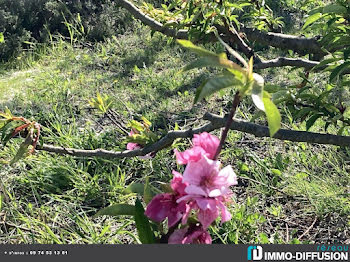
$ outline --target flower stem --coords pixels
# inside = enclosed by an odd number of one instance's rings
[[[228,132],[233,121],[233,118],[235,114],[236,110],[240,103],[241,99],[239,92],[240,91],[237,91],[234,98],[232,107],[228,118],[224,129],[223,130],[221,135],[221,139],[218,147],[214,157],[214,160],[217,160],[227,136]]]

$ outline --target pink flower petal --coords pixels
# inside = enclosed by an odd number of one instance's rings
[[[169,227],[174,226],[181,218],[186,209],[186,203],[177,203],[175,195],[167,193],[163,194],[159,194],[155,196],[147,206],[145,213],[146,216],[156,222],[160,222],[167,218],[168,218],[168,223]]]
[[[193,142],[194,146],[199,146],[204,149],[204,151],[209,155],[207,155],[209,159],[213,159],[216,153],[218,147],[220,143],[220,141],[217,137],[210,134],[206,132],[202,132],[204,133],[194,135]]]
[[[219,161],[214,161],[209,159],[205,156],[203,156],[199,161],[195,162],[189,162],[187,165],[183,175],[183,181],[194,185],[201,186],[201,183],[205,178],[213,175],[213,173],[219,173],[220,163]]]
[[[223,203],[219,201],[219,203],[218,203],[220,207],[221,211],[221,222],[227,222],[227,221],[231,220],[232,216],[230,212],[229,212],[227,208]]]
[[[175,230],[170,236],[168,242],[170,244],[211,244],[212,240],[209,233],[202,228],[202,227],[192,225],[187,227],[180,229]]]
[[[182,196],[183,195],[185,195],[185,189],[188,185],[188,184],[183,182],[183,178],[181,174],[179,172],[173,171],[172,171],[174,177],[173,178],[171,182],[171,187],[175,193],[176,193]]]
[[[233,170],[231,165],[229,165],[222,169],[221,169],[215,181],[216,184],[219,185],[223,185],[227,187],[233,185],[237,185],[237,177],[234,171]]]
[[[179,151],[175,149],[174,151],[176,156],[177,162],[177,163],[181,165],[186,164],[192,161],[193,162],[195,162],[201,159],[202,155],[203,155],[206,153],[203,148],[196,146],[195,147],[188,149],[187,150],[183,152],[179,152]]]
[[[182,243],[185,237],[186,232],[187,234],[188,227],[185,228],[181,229],[179,229],[175,230],[170,236],[168,240],[168,244],[184,244]]]
[[[135,143],[128,143],[127,146],[127,150],[133,150],[140,149],[141,148],[139,144]]]
[[[215,210],[208,209],[204,210],[200,209],[197,216],[198,219],[202,225],[204,229],[207,229],[212,223],[219,215],[218,209],[213,209]]]
[[[207,194],[201,187],[194,185],[189,185],[185,188],[185,192],[190,195],[196,195],[203,196],[207,196]]]

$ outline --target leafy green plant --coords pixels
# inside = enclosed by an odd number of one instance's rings
[[[103,114],[106,114],[113,104],[113,99],[109,96],[106,94],[102,95],[99,93],[97,93],[96,98],[92,98],[88,101],[91,106],[96,109]]]
[[[229,242],[237,244],[240,243],[248,243],[257,242],[261,243],[264,237],[257,235],[256,232],[259,228],[266,220],[262,215],[254,210],[256,206],[258,201],[258,197],[249,198],[248,196],[245,203],[239,206],[234,209],[233,216],[232,220],[228,226],[231,232],[228,233],[228,238]]]

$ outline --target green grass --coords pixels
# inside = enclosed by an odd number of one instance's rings
[[[226,108],[234,92],[228,92],[223,96],[215,96],[207,101],[193,106],[194,91],[201,81],[215,71],[204,69],[178,75],[179,70],[195,57],[176,45],[167,42],[166,38],[158,34],[151,38],[149,30],[137,24],[126,33],[90,47],[72,46],[61,39],[37,51],[36,59],[21,57],[23,61],[19,69],[3,70],[0,76],[0,111],[7,107],[14,113],[39,122],[43,127],[43,143],[86,149],[103,148],[113,150],[125,150],[125,134],[106,117],[90,106],[88,102],[97,92],[107,95],[113,99],[112,109],[118,113],[118,122],[125,126],[128,121],[145,115],[152,123],[156,132],[174,130],[175,124],[184,129],[202,124],[201,117],[205,111],[220,113]],[[297,238],[305,232],[316,217],[317,221],[301,241],[306,243],[345,242],[349,237],[350,190],[349,159],[349,150],[336,147],[277,141],[270,139],[258,139],[250,135],[231,131],[221,157],[224,165],[231,164],[241,178],[238,186],[234,188],[235,196],[229,208],[233,215],[233,219],[221,227],[212,227],[211,234],[216,243],[298,243]],[[150,178],[152,185],[159,187],[157,181],[168,182],[173,169],[183,172],[183,167],[177,166],[171,148],[158,152],[153,160],[143,160],[136,158],[115,160],[87,159],[55,155],[40,151],[11,167],[7,164],[18,148],[20,139],[16,139],[0,150],[0,175],[2,191],[0,205],[0,243],[139,243],[134,223],[130,217],[92,217],[98,210],[113,203],[134,203],[135,195],[123,195],[123,189],[132,182],[145,182],[146,177]],[[286,69],[275,69],[264,72],[270,84],[287,85],[299,81],[296,71],[290,72]],[[242,105],[236,117],[249,120],[255,112],[247,99]],[[305,130],[305,125],[289,122],[286,108],[279,106],[284,114],[285,126]],[[182,150],[189,146],[189,140],[178,140],[173,146]],[[322,121],[313,126],[314,131],[321,130]],[[258,118],[258,122],[265,122],[264,118]],[[312,76],[312,81],[316,81],[318,76]]]

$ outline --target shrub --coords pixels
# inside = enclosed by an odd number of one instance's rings
[[[100,41],[115,34],[122,33],[131,20],[131,16],[127,12],[119,10],[114,2],[110,0],[87,0],[85,1],[77,0],[0,0],[0,32],[4,32],[5,42],[0,45],[0,60],[5,61],[18,54],[22,49],[27,47],[28,42],[46,42],[49,38],[49,32],[52,34],[58,33],[64,36],[69,36],[69,34],[65,21],[71,22],[80,15],[85,34],[86,40],[93,41]]]

